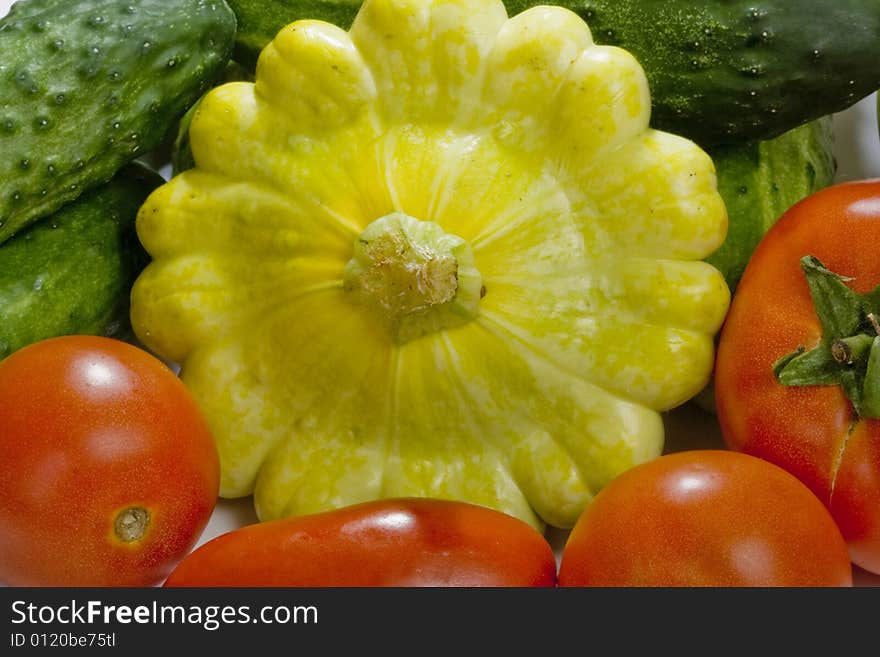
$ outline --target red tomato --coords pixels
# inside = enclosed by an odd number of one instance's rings
[[[630,469],[604,487],[577,521],[563,550],[559,574],[559,586],[852,586],[852,571],[844,541],[831,516],[819,500],[791,474],[763,460],[736,452],[719,450],[692,450],[666,455]]]
[[[784,386],[776,380],[772,367],[777,360],[801,346],[810,350],[820,343],[823,331],[800,261],[805,255],[815,256],[832,272],[852,278],[845,284],[860,294],[872,291],[880,282],[880,262],[876,247],[880,242],[880,180],[839,184],[816,193],[790,209],[766,235],[752,257],[737,290],[720,339],[715,378],[717,413],[728,446],[770,460],[797,476],[827,505],[848,543],[852,561],[866,569],[880,574],[880,421],[859,418],[840,385]]]
[[[50,339],[21,349],[0,362],[0,581],[16,586],[126,586],[159,584],[192,547],[212,514],[219,488],[219,463],[213,439],[188,391],[169,368],[145,351],[123,342],[101,337],[69,336]]]
[[[552,549],[543,536],[521,520],[488,508],[461,502],[421,498],[406,498],[368,502],[327,512],[254,524],[219,536],[201,546],[181,562],[168,579],[165,586],[300,587],[413,587],[418,586],[501,587],[554,586],[557,567]]]

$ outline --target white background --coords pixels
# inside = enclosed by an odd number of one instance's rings
[[[877,121],[876,98],[874,94],[834,117],[835,151],[838,162],[837,181],[880,177],[880,140]],[[667,433],[667,451],[695,448],[724,448],[715,417],[689,404],[667,414],[665,418]],[[256,522],[250,498],[236,500],[220,500],[208,526],[199,541],[199,545],[220,534],[246,524]],[[880,586],[880,577],[856,570],[856,584]],[[567,532],[550,529],[547,534],[559,554],[564,542]],[[4,15],[12,4],[12,0],[0,0],[0,16]],[[162,174],[168,177],[169,167],[162,168]]]

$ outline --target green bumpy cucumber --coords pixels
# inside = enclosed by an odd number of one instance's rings
[[[832,116],[827,116],[810,122],[771,140],[713,147],[707,150],[716,165],[719,192],[726,203],[729,221],[727,238],[722,246],[706,260],[721,271],[733,292],[752,253],[763,236],[787,209],[807,196],[832,183],[836,172]]]
[[[597,43],[621,46],[637,56],[649,80],[653,102],[652,125],[656,128],[685,136],[706,147],[722,143],[768,140],[809,121],[843,110],[880,87],[880,0],[711,0],[704,2],[693,0],[504,0],[510,16],[537,5],[560,5],[575,12],[587,22]],[[288,23],[304,17],[328,21],[348,29],[361,5],[361,0],[229,0],[240,22],[235,55],[243,63],[253,66],[261,49]]]
[[[125,164],[156,147],[188,107],[196,101],[226,64],[234,42],[235,16],[223,0],[20,0],[0,22],[0,244],[35,220],[50,214],[80,194],[109,180]]]
[[[68,334],[89,334],[125,337],[129,335],[129,294],[134,281],[149,259],[139,242],[135,230],[135,220],[138,210],[150,192],[164,182],[160,175],[134,162],[122,168],[112,180],[86,193],[54,214],[30,225],[0,246],[0,360],[18,349],[43,339]]]

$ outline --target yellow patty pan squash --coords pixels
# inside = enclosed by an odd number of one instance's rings
[[[292,22],[262,51],[254,83],[230,83],[212,90],[200,104],[189,133],[196,167],[177,176],[150,196],[137,218],[140,238],[154,260],[132,290],[132,321],[143,344],[182,366],[181,376],[200,404],[217,440],[222,466],[222,496],[253,495],[260,519],[314,512],[381,497],[426,496],[465,500],[502,510],[536,525],[570,526],[604,483],[635,464],[660,455],[664,440],[660,412],[693,397],[707,383],[713,363],[713,338],[726,312],[730,296],[721,274],[701,260],[722,244],[728,222],[710,158],[689,140],[649,129],[650,96],[643,70],[626,50],[594,45],[587,24],[562,7],[537,7],[509,19],[501,0],[366,0],[349,32],[319,21]]]

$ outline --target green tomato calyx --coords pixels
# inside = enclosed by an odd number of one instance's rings
[[[822,338],[818,345],[809,350],[802,346],[778,360],[773,367],[777,381],[786,386],[841,385],[859,418],[880,418],[880,318],[880,286],[867,294],[859,294],[846,284],[850,279],[830,271],[814,256],[806,256],[801,260],[817,315],[822,327]]]
[[[480,298],[485,294],[481,275],[475,266],[473,252],[469,243],[456,235],[448,234],[436,223],[416,219],[401,212],[396,212],[372,221],[355,240],[353,256],[345,267],[344,288],[353,302],[368,306],[373,309],[395,343],[401,344],[426,334],[464,324],[477,316]]]

